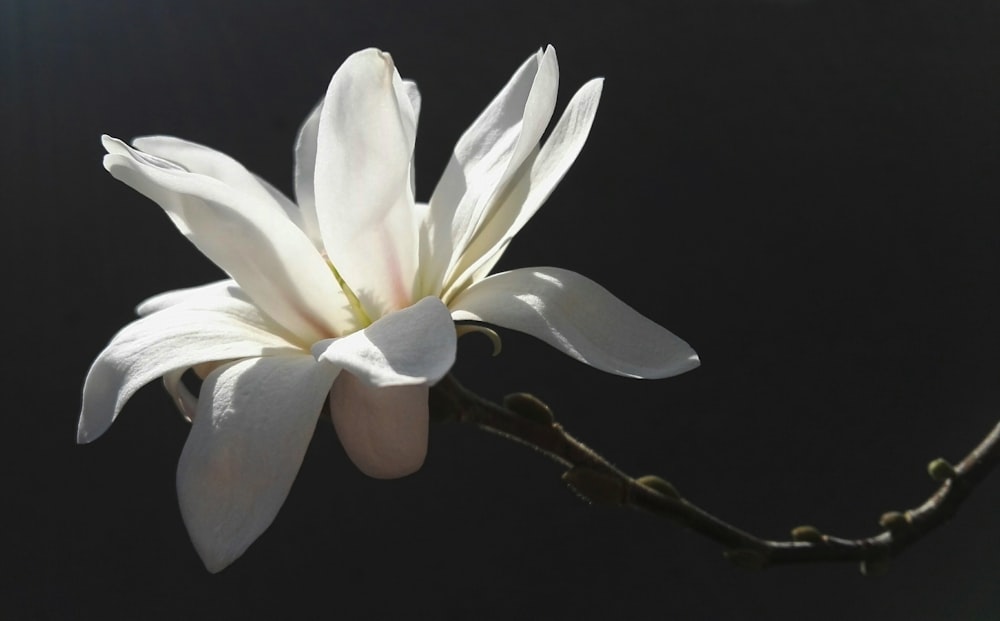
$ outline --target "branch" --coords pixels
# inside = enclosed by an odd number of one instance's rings
[[[757,569],[769,566],[813,562],[859,562],[864,574],[882,573],[887,569],[888,561],[952,517],[965,499],[1000,461],[1000,423],[958,464],[953,466],[942,459],[933,460],[928,469],[931,477],[942,484],[921,506],[902,512],[888,512],[879,519],[882,531],[868,538],[847,539],[825,534],[810,526],[800,526],[792,530],[792,539],[785,542],[761,539],[723,521],[682,497],[671,484],[655,476],[632,478],[569,434],[557,423],[548,407],[533,396],[523,393],[507,395],[502,406],[487,400],[463,387],[449,374],[431,390],[432,409],[437,419],[469,423],[532,447],[567,468],[562,477],[578,494],[595,504],[636,508],[667,519],[692,530],[724,546],[726,557],[740,566]]]

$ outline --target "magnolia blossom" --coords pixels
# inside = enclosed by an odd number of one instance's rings
[[[592,126],[603,81],[591,80],[576,93],[543,144],[540,139],[554,112],[558,75],[555,50],[551,47],[531,56],[461,137],[428,203],[415,202],[412,160],[420,99],[415,83],[401,79],[389,54],[372,48],[352,54],[335,73],[323,99],[301,126],[295,148],[294,202],[225,154],[167,135],[138,138],[130,145],[105,135],[105,167],[113,176],[159,204],[182,234],[229,276],[223,281],[157,295],[137,307],[140,318],[118,332],[92,365],[85,383],[77,441],[90,442],[105,432],[134,391],[159,377],[192,426],[177,468],[177,487],[183,518],[198,553],[210,571],[219,571],[236,559],[269,526],[289,492],[326,400],[345,454],[366,474],[379,478],[401,477],[417,470],[425,460],[428,432],[428,389],[450,370],[456,356],[457,320],[523,331],[598,369],[630,377],[657,378],[683,373],[699,363],[689,345],[579,274],[549,266],[489,274],[512,239],[545,200],[577,156]],[[205,380],[195,396],[180,377],[192,368]]]

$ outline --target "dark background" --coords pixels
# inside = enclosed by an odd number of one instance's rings
[[[90,362],[145,296],[218,278],[218,271],[175,231],[162,211],[103,171],[98,137],[168,133],[214,146],[290,193],[294,132],[344,57],[372,45],[392,52],[402,74],[417,81],[424,97],[417,149],[418,199],[426,200],[459,135],[527,56],[547,42],[558,48],[561,71],[560,108],[587,78],[606,76],[604,96],[589,143],[561,185],[512,246],[498,269],[550,264],[582,272],[690,342],[703,358],[701,368],[675,379],[645,382],[604,375],[516,333],[504,332],[505,352],[491,359],[485,339],[463,338],[455,373],[466,384],[494,400],[511,391],[532,391],[550,403],[564,426],[629,473],[660,473],[702,507],[763,537],[780,538],[801,522],[850,538],[873,534],[882,511],[915,507],[934,490],[924,468],[932,457],[961,458],[996,421],[1000,402],[1000,245],[1000,3],[913,0],[895,3],[687,0],[621,3],[533,2],[94,2],[0,1],[0,103],[7,357],[4,375],[0,616],[12,619],[388,619],[1000,619],[1000,474],[988,479],[953,521],[901,556],[884,577],[862,577],[854,565],[783,567],[752,574],[727,564],[716,544],[637,511],[588,506],[563,488],[559,468],[535,452],[472,427],[435,425],[427,464],[417,475],[390,483],[367,479],[348,463],[329,425],[321,424],[290,496],[272,527],[235,564],[216,576],[205,572],[181,525],[173,472],[188,428],[157,385],[140,390],[108,433],[90,446],[73,444],[82,382]]]

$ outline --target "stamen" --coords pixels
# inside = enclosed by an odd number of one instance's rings
[[[353,291],[339,273],[331,261],[327,257],[326,261],[333,274],[347,297],[361,330],[362,329],[374,323],[363,307],[360,301]]]

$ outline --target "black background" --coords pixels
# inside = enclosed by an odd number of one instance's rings
[[[714,543],[640,512],[588,506],[563,488],[558,467],[531,450],[463,425],[435,425],[426,467],[412,477],[388,482],[369,480],[348,463],[329,425],[321,424],[288,501],[271,527],[234,566],[208,575],[189,544],[177,507],[173,471],[188,429],[156,384],[139,391],[109,433],[89,446],[73,444],[80,390],[89,363],[145,296],[218,278],[218,271],[179,235],[159,209],[102,170],[99,135],[172,134],[219,148],[290,193],[295,129],[347,54],[370,45],[391,51],[402,74],[417,81],[424,97],[417,149],[417,198],[426,201],[457,137],[527,56],[548,42],[558,49],[561,71],[560,108],[587,78],[607,77],[601,106],[589,143],[556,192],[513,244],[498,269],[550,264],[582,272],[693,344],[703,366],[679,378],[645,382],[604,375],[516,333],[504,332],[504,354],[491,359],[485,338],[463,338],[455,373],[466,384],[494,400],[511,391],[531,391],[548,401],[568,429],[631,474],[660,473],[702,507],[761,536],[780,539],[802,522],[848,537],[873,535],[882,511],[916,506],[934,490],[924,465],[936,456],[959,460],[997,420],[1000,294],[1000,3],[915,0],[893,3],[670,0],[624,3],[530,2],[95,2],[5,1],[0,15],[5,324],[0,612],[10,619],[387,619],[882,619],[987,620],[1000,618],[1000,480],[989,478],[953,521],[899,558],[884,577],[864,577],[851,565],[784,567],[753,574],[728,565]]]

